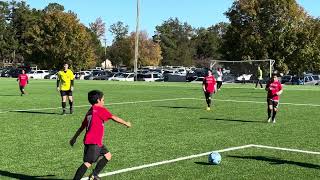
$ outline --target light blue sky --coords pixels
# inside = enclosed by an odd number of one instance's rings
[[[141,17],[140,18],[140,30],[146,30],[151,37],[154,34],[155,26],[160,25],[166,20],[172,17],[178,17],[180,21],[186,22],[194,27],[208,27],[222,21],[228,22],[224,14],[232,4],[234,0],[140,0]],[[88,26],[89,23],[95,21],[96,18],[101,17],[106,24],[107,29],[112,24],[118,21],[122,21],[129,26],[129,31],[135,31],[136,13],[136,0],[81,0],[77,1],[73,0],[25,0],[32,8],[42,9],[50,3],[55,2],[64,6],[66,10],[70,10],[76,13],[81,22]],[[311,15],[315,17],[320,17],[320,0],[297,0],[298,3]],[[112,38],[111,33],[107,32],[106,33],[108,44],[111,44]]]

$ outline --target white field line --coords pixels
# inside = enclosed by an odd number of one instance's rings
[[[212,152],[224,152],[242,149],[247,148],[255,147],[256,148],[261,148],[279,150],[293,152],[303,153],[310,154],[320,155],[320,152],[309,151],[296,149],[286,148],[275,147],[271,146],[257,145],[253,144],[249,144],[249,145],[234,147],[224,149],[215,151],[212,151],[204,153],[193,155],[183,157],[170,160],[167,160],[159,162],[148,164],[143,165],[129,168],[122,169],[106,173],[101,174],[98,176],[102,177],[109,176],[113,175],[127,172],[142,169],[157,166],[161,165],[166,164],[177,162],[179,161],[191,159],[208,155]],[[88,177],[80,179],[83,180],[88,179]]]
[[[279,150],[286,151],[295,152],[302,153],[311,154],[320,155],[320,152],[309,151],[296,149],[287,148],[275,147],[271,146],[259,145],[254,145],[254,143],[251,147],[261,148],[270,149]]]
[[[177,162],[179,161],[191,159],[208,155],[213,152],[224,152],[236,150],[252,147],[252,145],[245,145],[243,146],[233,147],[220,150],[212,151],[204,153],[187,156],[174,159],[170,160],[167,160],[159,162],[148,164],[143,165],[129,168],[127,168],[111,172],[100,174],[99,173],[99,177],[111,176],[112,175],[123,173],[136,170],[152,167],[161,165],[166,164]],[[86,178],[82,178],[81,180],[85,180],[89,178],[87,176]]]
[[[130,104],[144,103],[155,102],[169,101],[186,100],[197,100],[197,98],[175,98],[171,99],[166,99],[150,100],[138,101],[124,102],[112,103],[104,104],[107,106],[115,105]],[[14,110],[10,110],[0,111],[0,114],[11,112],[15,112],[32,111],[50,110],[56,109],[60,109],[62,107],[55,107],[51,108],[42,108],[26,109]],[[78,106],[72,106],[75,107],[89,107],[92,105],[80,105]]]

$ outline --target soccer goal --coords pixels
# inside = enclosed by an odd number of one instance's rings
[[[266,59],[264,60],[246,60],[238,61],[216,60],[211,60],[210,63],[210,69],[212,69],[214,73],[215,72],[220,68],[222,68],[224,76],[224,81],[226,82],[231,81],[229,82],[236,81],[244,81],[249,82],[257,78],[258,70],[258,66],[262,70],[263,78],[266,79],[270,77],[273,71],[273,66],[275,62],[275,60],[270,59]]]

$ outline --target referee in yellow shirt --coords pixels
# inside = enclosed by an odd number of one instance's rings
[[[63,110],[62,114],[65,115],[66,113],[66,104],[67,96],[68,96],[70,108],[70,114],[74,113],[73,112],[73,98],[72,94],[74,87],[74,76],[73,72],[69,69],[68,69],[69,67],[67,63],[66,62],[63,66],[63,70],[59,71],[57,75],[57,90],[60,91],[62,102],[62,108]]]

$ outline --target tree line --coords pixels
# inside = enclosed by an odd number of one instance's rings
[[[150,38],[146,32],[140,32],[138,66],[174,65],[207,67],[210,59],[240,60],[261,59],[272,59],[276,60],[275,68],[283,72],[288,72],[298,74],[305,72],[320,72],[320,19],[311,16],[294,0],[236,0],[225,13],[230,22],[221,22],[206,28],[195,28],[186,22],[182,22],[177,18],[170,18],[154,28],[156,33]],[[23,1],[0,1],[0,60],[21,62],[32,64],[36,64],[41,67],[50,69],[59,67],[62,62],[68,62],[77,70],[93,67],[98,65],[107,58],[116,66],[124,65],[129,67],[133,66],[135,32],[129,33],[129,26],[120,21],[111,25],[108,29],[114,36],[112,44],[105,48],[101,43],[104,37],[106,27],[104,22],[99,18],[87,27],[81,23],[74,12],[66,11],[62,5],[55,3],[51,3],[45,8],[40,10],[32,8]]]

